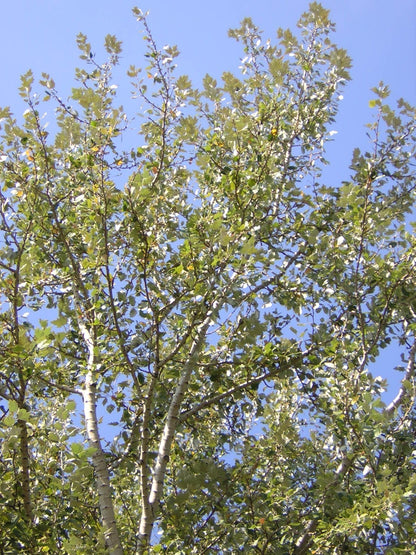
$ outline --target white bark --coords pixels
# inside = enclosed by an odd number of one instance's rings
[[[85,325],[80,322],[80,328],[89,351],[88,365],[88,369],[83,390],[84,410],[86,430],[90,446],[95,449],[92,459],[95,475],[99,501],[99,506],[104,532],[106,542],[110,555],[123,555],[123,552],[118,532],[114,510],[109,474],[107,465],[99,434],[97,414],[96,410],[95,371],[94,342],[91,334]]]
[[[150,488],[149,477],[148,455],[149,445],[149,426],[151,415],[151,410],[156,377],[153,375],[146,394],[143,412],[143,418],[141,432],[140,461],[140,473],[141,503],[142,511],[139,532],[141,540],[142,546],[145,549],[150,539],[150,535],[154,520],[152,508],[149,502],[149,486]]]
[[[408,362],[404,379],[405,380],[410,382],[410,381],[414,380],[415,374],[415,367],[416,345],[416,336],[414,342],[410,350]],[[390,414],[400,407],[404,399],[408,396],[409,392],[407,388],[402,385],[398,393],[391,403],[386,407],[385,412]]]
[[[199,353],[204,343],[212,312],[210,312],[202,323],[198,327],[196,336],[191,346],[187,361],[184,366],[182,373],[169,406],[165,424],[159,446],[158,455],[156,460],[150,492],[148,501],[145,505],[147,509],[143,512],[140,523],[139,532],[142,544],[143,553],[148,547],[153,526],[159,511],[160,500],[163,492],[163,488],[167,465],[169,460],[172,444],[177,426],[179,421],[179,413],[183,398],[188,386],[189,380],[193,370]]]

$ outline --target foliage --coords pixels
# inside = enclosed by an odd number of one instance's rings
[[[133,121],[118,104],[112,70],[118,65],[122,45],[112,35],[105,38],[108,61],[98,63],[84,34],[77,38],[84,66],[76,71],[77,84],[68,100],[63,100],[45,73],[37,86],[31,71],[22,76],[20,94],[28,106],[20,123],[7,108],[1,111],[1,326],[0,363],[1,427],[0,544],[2,553],[317,553],[406,553],[415,542],[415,381],[416,282],[414,225],[415,179],[414,164],[415,110],[402,99],[394,111],[387,103],[389,89],[381,83],[374,91],[374,120],[368,127],[369,151],[354,150],[350,176],[338,185],[324,185],[325,145],[332,135],[341,89],[349,77],[350,59],[330,39],[334,28],[327,11],[314,1],[299,21],[297,33],[279,29],[277,45],[265,40],[250,18],[229,33],[245,50],[239,74],[225,73],[220,84],[207,74],[199,91],[176,70],[177,47],[157,48],[142,11],[133,10],[145,31],[147,68],[127,71],[135,89],[136,112],[144,118],[137,137],[132,132]],[[401,352],[403,381],[395,400],[386,407],[381,396],[387,384],[368,370],[383,364],[383,349],[391,343]],[[42,112],[44,102],[54,103],[54,118],[49,129]]]

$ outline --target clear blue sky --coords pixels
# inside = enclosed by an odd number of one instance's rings
[[[137,66],[146,65],[143,55],[144,47],[140,26],[131,14],[131,8],[136,5],[144,10],[150,10],[150,24],[158,44],[177,44],[182,54],[178,61],[180,73],[188,74],[197,86],[206,72],[218,77],[225,70],[237,70],[240,54],[239,47],[226,36],[228,28],[237,26],[243,17],[251,16],[267,37],[274,39],[277,27],[294,27],[299,15],[308,8],[308,0],[210,0],[202,3],[197,0],[146,0],[142,2],[126,0],[5,0],[2,4],[0,35],[1,71],[0,106],[10,105],[17,115],[23,110],[18,97],[19,75],[31,68],[39,77],[43,70],[53,77],[62,96],[67,96],[71,88],[74,68],[79,62],[75,39],[77,32],[85,33],[99,56],[105,34],[112,33],[123,41],[125,49],[122,62],[126,70],[131,62]],[[372,118],[367,102],[373,97],[370,89],[381,80],[390,85],[394,98],[403,97],[416,104],[416,0],[326,0],[321,3],[331,10],[331,16],[337,25],[336,42],[347,50],[353,59],[352,81],[345,91],[339,118],[335,127],[338,131],[334,145],[330,147],[331,169],[330,176],[337,176],[338,182],[348,177],[348,165],[353,147],[366,145],[364,124]],[[392,364],[385,357],[386,370]],[[385,376],[386,372],[381,368],[375,371]]]

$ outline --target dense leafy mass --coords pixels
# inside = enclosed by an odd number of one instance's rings
[[[22,77],[20,94],[28,106],[19,122],[8,109],[1,110],[0,179],[1,186],[0,493],[0,545],[2,553],[263,553],[282,554],[408,553],[415,545],[416,499],[415,448],[416,254],[413,222],[415,199],[415,110],[402,99],[394,111],[387,102],[389,89],[381,83],[374,91],[368,151],[354,151],[349,174],[335,184],[324,183],[325,143],[330,140],[343,85],[348,79],[349,57],[331,41],[334,28],[327,11],[314,1],[294,32],[279,30],[277,44],[267,41],[249,18],[229,33],[245,50],[239,74],[224,73],[221,84],[207,74],[200,91],[176,71],[176,47],[157,48],[142,11],[133,10],[145,32],[147,68],[127,71],[135,91],[135,115],[120,108],[111,72],[118,63],[122,45],[112,35],[105,38],[108,61],[98,63],[85,36],[77,37],[84,67],[75,71],[77,84],[68,100],[62,100],[48,74],[36,85],[31,71]],[[387,384],[376,375],[389,343],[401,354],[403,381],[389,406],[381,398]],[[43,103],[55,107],[43,118]]]

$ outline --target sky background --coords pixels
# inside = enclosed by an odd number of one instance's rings
[[[236,42],[227,37],[227,29],[237,26],[243,17],[250,16],[264,32],[265,38],[275,39],[277,27],[294,29],[297,19],[308,7],[309,2],[304,0],[212,0],[201,2],[194,0],[145,0],[141,2],[118,0],[2,0],[0,31],[1,72],[0,107],[10,106],[18,117],[24,109],[18,96],[19,76],[31,68],[38,77],[45,71],[54,78],[58,90],[63,98],[68,96],[73,85],[74,68],[81,63],[75,41],[78,32],[86,33],[99,62],[105,34],[114,34],[123,41],[122,70],[127,69],[130,64],[146,66],[143,56],[145,46],[140,26],[131,14],[131,8],[135,5],[150,12],[149,23],[158,45],[177,44],[181,53],[178,63],[180,74],[188,74],[197,87],[206,73],[218,78],[223,71],[237,71],[242,52]],[[367,145],[365,123],[371,122],[372,114],[367,102],[374,96],[369,90],[383,80],[391,87],[393,100],[402,97],[412,103],[416,104],[416,0],[326,0],[321,3],[331,11],[331,18],[337,25],[337,32],[333,40],[348,51],[353,60],[352,81],[346,88],[335,128],[338,132],[336,140],[327,150],[332,165],[325,179],[338,181],[333,186],[348,178],[348,166],[353,148]],[[388,357],[383,358],[383,368],[378,368],[377,373],[386,377],[394,364],[395,350],[391,349]],[[127,80],[120,71],[119,83],[127,86]],[[391,376],[393,384],[397,385],[399,376]],[[394,396],[394,386],[386,399]]]

